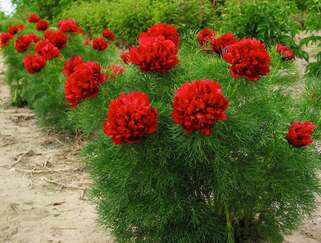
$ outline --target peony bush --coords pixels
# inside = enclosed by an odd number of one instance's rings
[[[311,213],[315,206],[316,195],[321,194],[321,187],[318,175],[320,167],[320,157],[315,148],[314,141],[317,137],[317,127],[305,111],[310,109],[309,103],[292,96],[287,91],[295,75],[282,69],[291,66],[291,49],[280,42],[271,48],[263,42],[251,36],[237,38],[232,32],[220,34],[211,28],[203,29],[197,36],[191,34],[189,41],[181,37],[175,25],[163,23],[154,24],[137,35],[137,44],[127,50],[119,51],[114,45],[115,36],[111,29],[102,29],[99,36],[90,36],[72,19],[60,20],[56,27],[49,26],[44,30],[37,31],[37,25],[41,20],[34,13],[19,27],[16,33],[1,33],[0,40],[8,67],[7,80],[11,87],[14,101],[19,104],[26,103],[33,108],[44,125],[89,135],[89,141],[83,152],[94,183],[92,193],[93,199],[97,202],[101,223],[110,229],[118,242],[229,242],[282,242],[285,235],[294,230],[303,219]],[[309,87],[303,96],[314,100]],[[313,106],[313,114],[318,110]]]

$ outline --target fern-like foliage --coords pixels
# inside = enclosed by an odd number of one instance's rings
[[[257,242],[262,239],[271,242],[282,242],[283,236],[295,228],[301,220],[313,210],[315,203],[315,193],[320,193],[320,185],[317,175],[317,170],[320,166],[320,158],[313,148],[297,149],[290,146],[284,138],[290,122],[304,117],[295,101],[280,89],[275,90],[275,85],[287,85],[279,71],[281,67],[278,58],[273,58],[271,75],[256,82],[231,79],[227,66],[221,59],[202,53],[191,44],[182,47],[180,53],[181,65],[166,74],[154,74],[142,73],[132,66],[128,66],[126,73],[104,86],[108,95],[106,102],[124,92],[139,90],[148,93],[159,114],[157,133],[134,145],[116,145],[102,133],[84,150],[95,184],[93,191],[94,198],[98,201],[101,221],[112,230],[119,242],[225,242]],[[193,79],[214,79],[219,81],[222,86],[223,92],[229,99],[228,120],[217,123],[214,128],[214,134],[208,138],[196,133],[189,135],[171,121],[172,102],[175,91],[180,85]]]

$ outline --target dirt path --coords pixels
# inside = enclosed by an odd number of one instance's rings
[[[86,190],[90,184],[90,180],[85,172],[82,164],[77,156],[79,152],[80,143],[75,142],[74,138],[62,137],[39,128],[32,112],[26,108],[15,108],[10,106],[8,89],[3,80],[3,65],[0,59],[0,243],[43,243],[47,242],[56,243],[105,243],[112,242],[111,237],[97,225],[95,206],[87,199]]]

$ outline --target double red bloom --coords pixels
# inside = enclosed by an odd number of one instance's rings
[[[25,25],[21,24],[17,24],[19,25],[9,26],[8,28],[8,32],[13,35],[14,35],[18,32],[24,29],[25,29]]]
[[[315,131],[316,126],[313,124],[307,121],[303,122],[292,122],[287,135],[287,139],[289,143],[296,147],[300,147],[308,145],[312,143],[313,143],[312,136],[314,129]]]
[[[38,54],[45,57],[48,60],[50,60],[59,56],[60,54],[60,53],[59,49],[52,44],[52,43],[47,40],[42,40],[38,42],[35,49],[37,54]]]
[[[230,68],[231,75],[235,78],[244,77],[249,80],[259,80],[261,76],[266,76],[269,72],[270,56],[266,50],[265,45],[258,40],[251,38],[245,38],[236,43],[232,45],[228,46],[223,56],[226,61],[232,65]]]
[[[208,28],[204,28],[199,32],[197,37],[197,41],[201,48],[205,48],[209,46],[212,42],[213,41],[216,34],[216,32]]]
[[[174,98],[172,117],[175,123],[182,125],[184,130],[188,133],[198,131],[202,134],[208,136],[212,134],[213,125],[219,120],[226,120],[228,116],[224,113],[228,106],[228,99],[222,95],[220,84],[216,81],[206,80],[197,80],[190,83],[185,83],[178,89]]]
[[[177,55],[178,50],[176,46],[173,41],[166,39],[163,35],[159,35],[161,36],[145,38],[141,39],[138,47],[130,49],[129,53],[130,57],[129,58],[131,63],[139,66],[142,71],[150,72],[151,71],[161,72],[165,72],[171,69],[176,66],[179,62]]]
[[[223,35],[218,38],[214,38],[212,41],[212,48],[214,52],[221,56],[225,53],[224,52],[228,46],[234,44],[238,42],[238,39],[234,36],[232,32],[229,32]]]
[[[147,32],[143,32],[141,33],[139,38],[139,42],[144,41],[143,39],[147,37],[155,37],[162,36],[167,40],[171,40],[177,47],[179,44],[180,40],[180,36],[175,26],[170,24],[160,23],[156,24],[155,24],[148,29]]]
[[[105,37],[105,38],[110,40],[113,41],[117,38],[116,37],[115,35],[110,29],[106,28],[107,29],[104,29],[102,33],[103,37]]]
[[[14,37],[13,35],[7,32],[4,32],[0,34],[0,48],[4,47],[4,46],[8,45],[9,41]]]
[[[28,72],[32,74],[38,72],[45,67],[46,63],[46,58],[42,56],[36,54],[34,55],[29,55],[24,58],[23,61],[24,66],[27,71]]]
[[[41,20],[38,21],[36,25],[36,29],[39,31],[46,31],[49,27],[49,23],[46,21],[41,19]]]
[[[22,35],[17,38],[15,44],[15,48],[17,51],[22,53],[26,51],[29,47],[32,42],[35,43],[39,41],[41,39],[38,36],[33,33],[26,35]]]
[[[150,135],[156,132],[157,128],[157,111],[151,106],[149,98],[145,93],[141,92],[132,92],[127,94],[122,94],[115,99],[110,102],[107,115],[107,119],[104,124],[104,131],[106,135],[112,137],[112,141],[116,144],[121,144],[126,143],[131,144],[140,142],[143,137]]]
[[[54,31],[52,30],[48,30],[45,34],[45,38],[50,41],[53,45],[60,49],[65,47],[67,42],[67,36],[63,31],[59,30]]]
[[[78,65],[84,62],[83,61],[83,60],[81,56],[74,56],[64,62],[64,65],[63,74],[67,77],[72,74],[77,66]]]
[[[65,83],[65,96],[67,101],[72,108],[76,107],[79,102],[87,98],[93,97],[97,95],[99,91],[99,86],[105,82],[106,76],[103,74],[101,74],[100,66],[98,63],[90,62],[84,62],[77,65],[72,73],[68,77]]]
[[[93,48],[98,51],[104,51],[107,47],[108,49],[108,42],[105,41],[105,39],[101,38],[98,37],[98,38],[93,39],[92,44]]]
[[[40,19],[39,15],[38,15],[34,13],[33,13],[29,15],[28,18],[28,22],[33,23],[37,23]]]
[[[62,20],[58,22],[58,27],[61,31],[65,32],[74,33],[81,33],[82,31],[81,29],[74,20],[70,19],[64,19],[66,20]]]
[[[277,44],[276,47],[276,49],[280,56],[284,59],[290,60],[294,59],[295,56],[293,50],[287,46],[281,44]]]

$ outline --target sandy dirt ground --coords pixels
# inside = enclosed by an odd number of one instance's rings
[[[0,243],[109,243],[113,241],[107,230],[102,229],[97,222],[97,215],[94,204],[87,198],[87,190],[90,186],[90,181],[83,165],[78,157],[79,151],[82,145],[79,139],[57,134],[47,129],[41,129],[37,126],[34,114],[27,108],[15,108],[10,106],[9,91],[3,80],[4,67],[0,58]],[[318,197],[318,207],[311,217],[304,222],[296,232],[286,238],[285,243],[321,243],[321,199]],[[298,59],[296,63],[301,77],[303,77],[306,62]],[[303,82],[298,82],[292,88],[299,87],[302,91]]]
[[[3,69],[4,64],[0,63],[0,243],[104,243],[113,242],[108,232],[102,229],[97,223],[97,216],[94,204],[90,202],[87,196],[87,190],[90,186],[90,181],[78,156],[82,144],[73,138],[56,135],[51,131],[40,129],[37,125],[34,115],[28,108],[15,108],[10,105],[8,87],[4,84]]]

